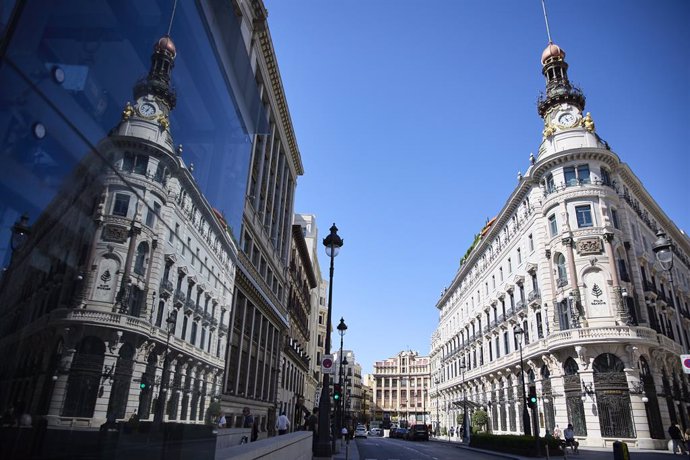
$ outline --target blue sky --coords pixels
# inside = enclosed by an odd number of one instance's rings
[[[346,243],[336,259],[333,296],[334,325],[342,315],[349,327],[344,346],[353,350],[365,373],[371,372],[374,363],[407,348],[428,355],[431,335],[439,320],[435,305],[443,288],[451,281],[475,233],[500,210],[517,183],[517,172],[527,170],[530,152],[537,152],[543,124],[536,111],[536,97],[545,88],[539,59],[547,41],[540,1],[388,0],[265,0],[270,29],[306,174],[298,179],[295,212],[316,214],[322,238],[335,221]],[[566,50],[570,80],[583,89],[598,133],[632,169],[671,219],[682,229],[690,233],[690,149],[687,144],[690,133],[690,1],[610,1],[546,2],[553,41]],[[328,276],[327,256],[319,254],[324,277]],[[335,330],[334,345],[340,344]]]

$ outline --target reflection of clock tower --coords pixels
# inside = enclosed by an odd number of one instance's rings
[[[137,137],[155,142],[168,151],[173,151],[173,142],[169,129],[169,115],[176,103],[176,96],[171,84],[171,75],[176,55],[176,49],[171,37],[163,36],[154,46],[154,52],[151,57],[151,65],[149,74],[135,85],[133,93],[135,100],[134,107],[128,103],[123,112],[123,120],[129,123],[121,123],[116,133],[120,135]]]
[[[546,94],[540,97],[538,103],[538,113],[544,120],[544,141],[540,150],[540,157],[551,152],[562,150],[569,142],[563,143],[565,139],[578,138],[582,145],[597,146],[597,138],[594,134],[594,124],[590,114],[583,115],[585,104],[585,97],[580,89],[571,84],[567,76],[568,65],[565,61],[565,51],[551,41],[541,55],[542,72],[546,79]],[[584,133],[592,134],[592,136],[583,136],[588,139],[582,144],[582,138]]]

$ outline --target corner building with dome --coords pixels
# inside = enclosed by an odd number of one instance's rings
[[[540,57],[547,90],[538,100],[538,112],[545,124],[537,157],[530,155],[531,164],[497,216],[489,221],[461,262],[460,267],[438,302],[439,322],[431,341],[431,410],[440,409],[439,432],[459,424],[465,406],[470,413],[484,409],[488,415],[488,431],[497,434],[516,434],[538,430],[541,436],[572,423],[581,446],[609,446],[618,439],[638,448],[666,448],[666,429],[672,422],[690,428],[690,390],[678,356],[687,350],[690,315],[690,240],[665,214],[632,171],[598,134],[591,114],[585,111],[585,94],[570,82],[564,50],[550,42]],[[657,263],[655,251],[664,237],[671,242],[672,270]],[[523,401],[537,400],[524,411]],[[520,362],[524,363],[524,394]]]

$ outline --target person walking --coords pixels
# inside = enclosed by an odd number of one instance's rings
[[[258,439],[258,425],[255,419],[251,414],[249,407],[244,407],[242,412],[244,417],[243,428],[251,428],[251,435],[250,439],[252,443]]]
[[[276,421],[276,426],[275,426],[278,431],[278,435],[283,435],[287,433],[290,423],[284,411],[282,412],[281,412],[277,420]]]
[[[675,424],[671,424],[668,430],[668,434],[670,435],[672,442],[672,449],[674,456],[676,453],[676,449],[680,450],[680,453],[685,455],[688,452],[685,445],[683,434],[680,428],[677,423]]]

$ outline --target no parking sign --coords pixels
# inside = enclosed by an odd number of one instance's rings
[[[680,355],[681,363],[684,373],[689,374],[690,374],[690,355]]]

